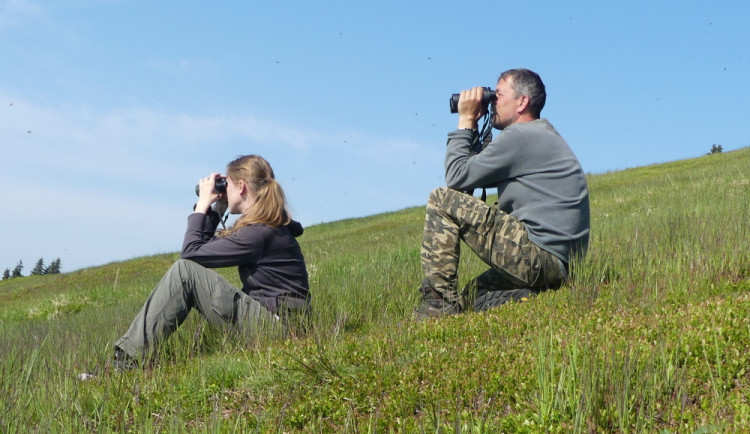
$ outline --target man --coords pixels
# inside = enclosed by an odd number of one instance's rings
[[[491,116],[492,126],[503,131],[477,154],[472,153],[471,144],[476,137],[478,122],[486,113],[487,108],[482,103],[483,88],[479,87],[461,92],[458,104],[458,129],[448,134],[446,161],[446,186],[432,191],[427,204],[421,259],[425,278],[421,284],[422,302],[415,313],[419,319],[463,312],[468,308],[467,296],[474,295],[473,310],[483,310],[511,300],[520,300],[547,289],[557,289],[567,280],[570,262],[587,251],[590,226],[588,190],[583,170],[567,143],[547,120],[540,118],[546,99],[545,87],[538,74],[526,69],[512,69],[501,74],[497,82]],[[461,239],[491,268],[475,278],[459,294],[458,287],[458,267]],[[462,191],[495,186],[498,192],[497,206],[491,206]]]

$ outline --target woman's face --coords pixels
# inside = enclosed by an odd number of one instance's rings
[[[243,181],[234,182],[230,177],[227,177],[227,187],[226,191],[228,204],[228,209],[231,214],[241,214],[255,203],[255,196]]]

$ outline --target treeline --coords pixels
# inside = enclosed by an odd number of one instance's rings
[[[59,274],[61,269],[61,262],[60,258],[53,260],[49,265],[45,266],[43,258],[40,258],[29,274],[32,275]],[[6,268],[3,273],[2,280],[6,280],[12,278],[23,277],[22,271],[24,267],[22,259],[12,270]]]

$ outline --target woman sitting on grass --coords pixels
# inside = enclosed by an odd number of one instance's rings
[[[261,329],[275,330],[285,326],[286,318],[299,317],[293,313],[305,314],[309,307],[308,279],[303,254],[295,238],[303,233],[302,225],[291,219],[287,210],[283,190],[274,178],[273,170],[264,158],[253,155],[238,157],[226,167],[226,192],[218,193],[215,189],[215,182],[224,178],[215,172],[200,181],[198,201],[194,213],[189,216],[180,259],[176,261],[153,291],[123,337],[115,343],[114,367],[118,369],[131,369],[153,357],[160,341],[167,338],[184,320],[193,307],[210,323],[217,327],[249,332]],[[211,268],[237,266],[243,286],[240,291]],[[231,214],[241,215],[233,226],[214,235],[221,216],[228,209]]]

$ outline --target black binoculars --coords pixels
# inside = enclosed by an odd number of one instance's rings
[[[227,182],[225,177],[220,177],[215,179],[214,188],[214,190],[218,193],[222,194],[226,192],[226,190]],[[200,190],[200,186],[196,185],[195,189],[196,195],[200,196],[199,195]]]
[[[488,87],[483,87],[484,90],[481,104],[485,106],[496,100],[496,95],[494,90]],[[450,101],[450,113],[458,113],[458,105],[460,94],[452,94]]]

